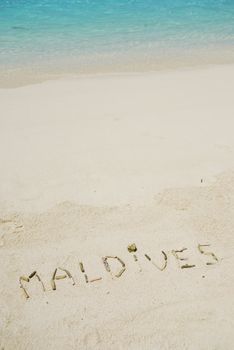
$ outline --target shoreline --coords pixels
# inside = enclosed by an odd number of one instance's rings
[[[21,67],[7,68],[9,67],[0,67],[0,89],[7,88],[14,88],[36,84],[40,84],[46,81],[66,79],[76,79],[92,77],[107,76],[154,74],[164,72],[203,69],[208,69],[213,67],[232,66],[234,63],[234,52],[230,51],[228,56],[227,52],[223,57],[223,52],[219,58],[218,53],[206,57],[202,56],[198,58],[193,59],[190,57],[184,58],[177,61],[173,59],[158,58],[155,62],[152,56],[152,62],[145,63],[144,59],[140,60],[135,63],[131,62],[114,63],[109,66],[104,62],[100,67],[91,64],[86,68],[82,67],[78,69],[77,63],[68,70],[64,64],[59,67],[42,65],[38,67],[28,66],[26,70]],[[67,66],[69,66],[70,62],[67,62]]]

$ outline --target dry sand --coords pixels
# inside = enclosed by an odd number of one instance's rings
[[[4,350],[137,349],[232,350],[234,341],[234,277],[233,273],[234,257],[234,119],[234,65],[201,69],[167,71],[147,74],[100,76],[44,82],[40,84],[11,89],[0,89],[0,150],[1,160],[0,183],[0,349]],[[55,281],[57,290],[52,290],[51,279],[58,266],[72,273],[75,285],[70,277]],[[46,292],[35,276],[22,284],[29,295],[27,300],[19,282],[19,276],[28,277],[35,269],[44,284]],[[126,269],[117,277],[122,265],[118,259],[108,259],[111,272],[106,271],[102,259],[106,256],[117,256],[123,260]],[[126,248],[131,242],[137,245],[137,263]],[[177,256],[189,260],[177,260],[172,251],[188,248]],[[82,260],[89,282],[85,283],[85,275],[78,267]],[[162,272],[153,263],[165,268]],[[198,249],[199,244],[211,246]],[[65,274],[60,269],[57,276]],[[101,280],[90,282],[101,276]],[[214,252],[209,255],[200,252]],[[145,255],[152,257],[150,262]]]

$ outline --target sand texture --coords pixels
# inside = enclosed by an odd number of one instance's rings
[[[0,89],[0,154],[1,158],[0,191],[0,350],[42,350],[98,349],[103,350],[137,349],[154,350],[232,350],[234,341],[234,276],[233,272],[234,260],[234,120],[234,65],[226,66],[130,75],[112,75],[58,80],[12,89]]]

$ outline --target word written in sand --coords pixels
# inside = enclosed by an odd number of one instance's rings
[[[165,271],[167,267],[168,263],[168,255],[172,254],[174,257],[179,269],[188,269],[196,267],[196,264],[188,264],[188,258],[182,254],[187,251],[187,248],[180,248],[182,249],[172,250],[168,253],[161,251],[162,257],[162,261],[160,265],[152,259],[152,257],[147,254],[143,255],[144,259],[151,263],[154,267],[160,271]],[[104,256],[101,260],[104,268],[108,274],[109,274],[114,278],[119,278],[125,273],[126,269],[126,264],[120,257],[116,256]],[[62,280],[70,280],[71,284],[74,286],[76,283],[74,278],[70,271],[69,271],[63,267],[56,267],[52,273],[50,282],[51,288],[54,292],[57,288],[58,282]],[[20,289],[21,288],[26,299],[29,299],[30,297],[28,290],[29,283],[32,279],[36,279],[40,285],[42,292],[45,292],[46,290],[45,286],[38,272],[34,271],[27,276],[23,275],[19,278]],[[197,248],[199,253],[208,257],[208,261],[205,262],[207,266],[216,264],[219,260],[215,254],[210,250],[210,244],[198,244]],[[83,262],[79,262],[79,269],[84,277],[85,283],[91,283],[101,281],[103,277],[98,277],[90,279],[86,273],[85,268]],[[139,271],[142,271],[139,261],[137,251],[138,251],[137,247],[135,243],[128,245],[127,250],[132,255],[134,262],[138,264],[139,268]],[[111,265],[114,261],[119,266],[118,271],[113,272]]]

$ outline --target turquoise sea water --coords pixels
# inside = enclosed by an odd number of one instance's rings
[[[130,70],[147,64],[152,68],[165,62],[178,61],[184,58],[195,60],[196,56],[207,61],[215,57],[220,60],[234,61],[234,0],[0,0],[0,71],[31,68],[36,69],[45,68],[55,70],[85,72],[102,69],[106,67],[123,69],[127,66]]]

